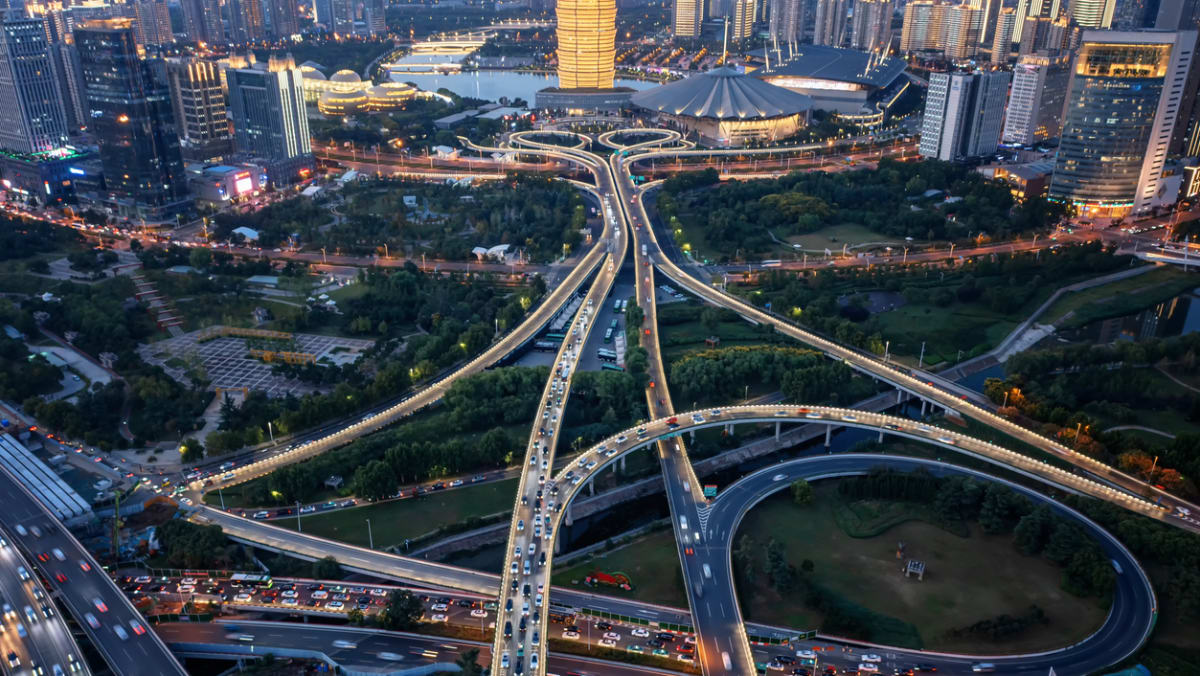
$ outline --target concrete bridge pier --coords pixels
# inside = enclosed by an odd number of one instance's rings
[[[902,404],[905,392],[899,388],[897,392],[896,404]]]
[[[561,554],[563,538],[557,536],[554,540],[554,551],[553,549],[555,555]]]
[[[568,504],[564,521],[565,526],[569,527],[573,525],[573,504]],[[563,539],[560,537],[555,539],[558,540]]]
[[[921,413],[922,419],[926,414],[927,406],[928,402],[926,400],[922,399],[921,404]]]
[[[691,430],[690,431],[689,443],[694,444],[695,444],[695,429]]]
[[[878,438],[878,443],[882,443],[884,439],[884,432],[882,429],[879,431]]]
[[[587,485],[588,489],[589,497],[594,496],[595,489],[594,488],[594,480],[589,480]]]
[[[731,436],[735,435],[734,428],[734,423],[728,423],[725,427],[725,431],[726,435]]]
[[[626,456],[622,455],[619,460],[619,472],[623,475],[626,471]]]
[[[830,448],[831,442],[832,424],[827,423],[826,427],[825,440],[824,444],[826,448]]]
[[[781,422],[776,420],[775,427],[775,432],[774,434],[775,440],[777,443],[780,439],[781,429]]]

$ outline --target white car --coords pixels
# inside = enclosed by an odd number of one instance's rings
[[[860,657],[862,662],[867,663],[878,663],[882,662],[882,657],[876,654],[865,654]]]
[[[617,644],[614,640],[606,638],[599,642],[601,646],[612,648],[615,648]]]
[[[442,612],[447,611],[448,607],[447,604],[441,603],[436,603],[431,606],[432,610],[436,612]]]
[[[870,662],[865,662],[858,665],[858,669],[859,673],[878,673],[880,670],[878,665],[874,663]]]
[[[576,640],[580,639],[580,634],[574,631],[564,630],[561,636],[565,639]]]
[[[633,629],[630,631],[631,635],[637,637],[641,638],[645,638],[650,636],[650,632],[646,629],[638,627]]]
[[[487,616],[487,611],[482,609],[477,608],[470,611],[470,616],[476,618],[483,618]]]
[[[796,652],[796,656],[803,659],[816,659],[816,653],[811,650],[799,650]]]
[[[604,634],[604,638],[606,639],[615,641],[620,640],[621,637],[619,633],[609,631]]]

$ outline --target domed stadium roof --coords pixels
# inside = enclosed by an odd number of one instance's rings
[[[325,75],[320,71],[314,68],[307,66],[302,66],[300,69],[304,79],[319,80],[323,81],[327,79]]]
[[[750,119],[782,117],[804,112],[812,108],[812,98],[765,82],[753,76],[739,73],[732,69],[724,67],[634,94],[631,98],[632,103],[640,107],[667,114],[703,118],[728,119]]]
[[[361,78],[356,72],[346,69],[337,71],[328,79],[332,82],[343,83],[357,83],[361,82]]]
[[[326,91],[322,93],[318,102],[318,109],[321,113],[329,115],[344,115],[356,113],[363,109],[367,103],[367,96],[362,90],[342,91]]]
[[[415,94],[415,89],[402,83],[386,83],[367,88],[368,106],[373,110],[378,111],[398,109]]]

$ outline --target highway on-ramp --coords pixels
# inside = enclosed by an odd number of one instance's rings
[[[1158,606],[1148,577],[1129,551],[1101,527],[1074,510],[1042,494],[1015,483],[942,462],[907,457],[872,454],[838,454],[799,459],[764,468],[727,487],[712,505],[703,543],[696,546],[696,561],[709,567],[705,579],[706,593],[693,607],[693,614],[700,636],[744,633],[731,565],[731,549],[741,518],[757,503],[774,493],[788,488],[797,478],[810,480],[867,473],[874,468],[883,467],[904,471],[923,469],[940,476],[958,474],[1001,483],[1039,503],[1047,505],[1058,515],[1081,524],[1099,543],[1108,557],[1120,565],[1109,615],[1103,626],[1088,638],[1063,649],[1034,655],[940,657],[939,666],[968,671],[972,663],[985,662],[996,664],[996,673],[1048,673],[1051,668],[1061,676],[1086,675],[1120,662],[1137,651],[1150,634]],[[888,648],[884,673],[891,673],[891,668],[910,668],[916,663],[929,661],[926,653]],[[702,643],[702,650],[718,650],[715,646]]]

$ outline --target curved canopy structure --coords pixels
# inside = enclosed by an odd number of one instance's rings
[[[724,67],[634,94],[631,99],[633,104],[657,112],[672,115],[726,120],[774,118],[806,113],[812,106],[812,98],[765,82],[757,78]]]

